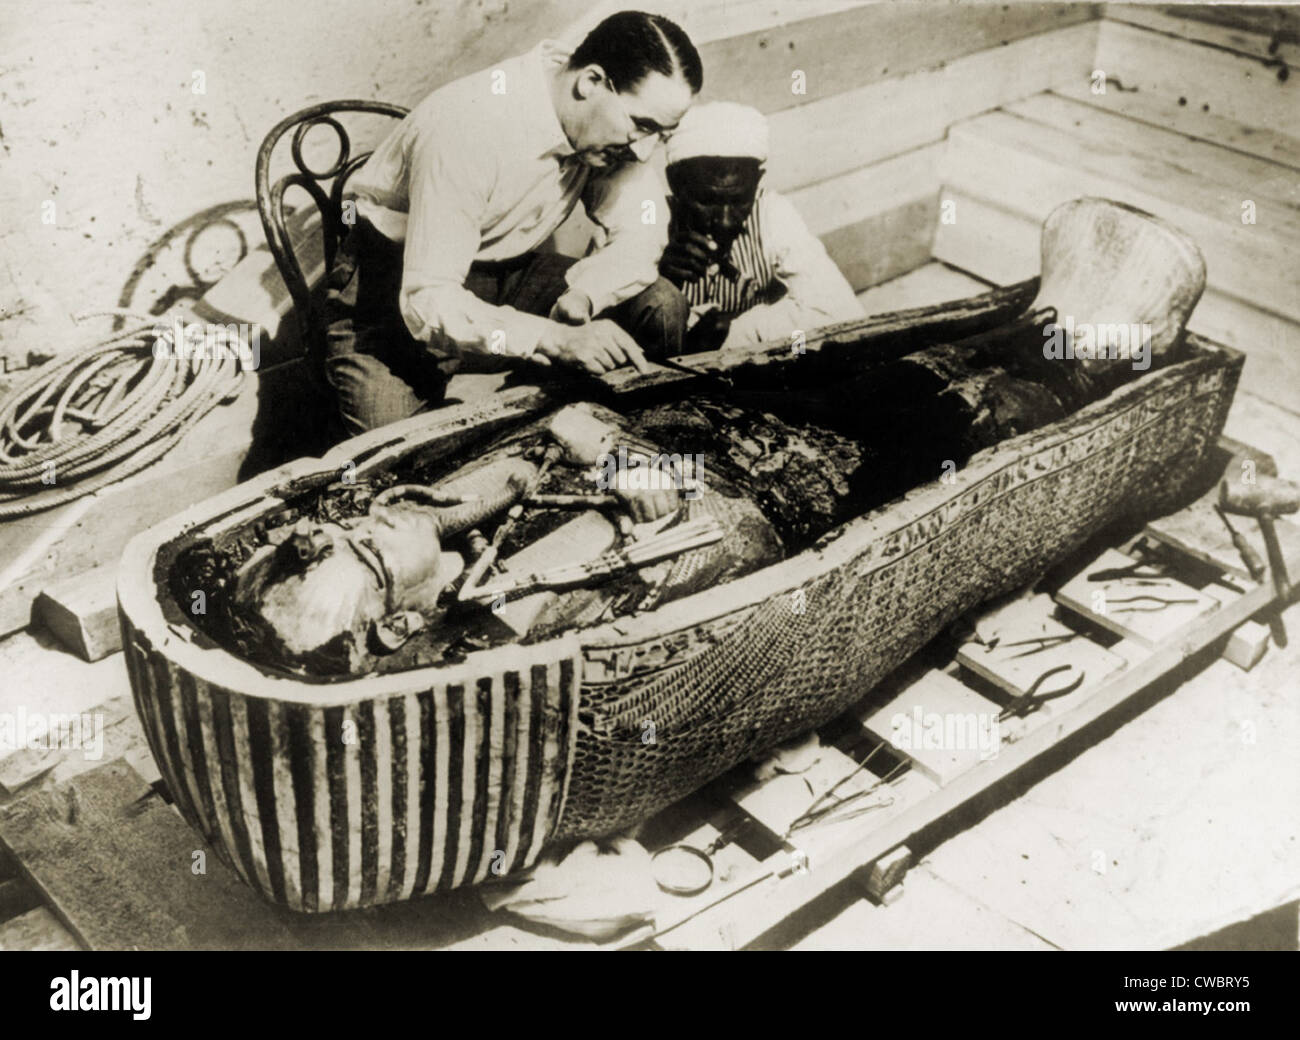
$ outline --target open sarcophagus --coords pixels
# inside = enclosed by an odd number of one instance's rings
[[[905,454],[916,464],[867,472],[842,502],[851,515],[791,525],[798,504],[760,491],[754,499],[779,531],[780,551],[679,595],[512,638],[427,645],[398,668],[363,654],[332,675],[270,663],[240,650],[212,620],[238,573],[205,566],[214,550],[243,545],[241,566],[275,525],[299,521],[346,484],[377,490],[420,478],[434,486],[572,404],[573,392],[523,387],[396,424],[252,480],[140,535],[127,549],[118,581],[123,640],[135,699],[152,751],[183,815],[267,899],[305,912],[344,909],[407,899],[525,868],[556,841],[618,832],[682,797],[750,756],[829,720],[856,701],[962,612],[1033,580],[1104,527],[1176,506],[1223,426],[1241,367],[1240,355],[1181,331],[1204,282],[1203,263],[1186,237],[1144,214],[1101,200],[1080,200],[1059,209],[1045,224],[1043,279],[945,305],[884,315],[824,330],[793,352],[788,343],[696,357],[691,363],[730,380],[736,409],[756,408],[785,429],[799,424],[780,404],[832,388],[830,422],[841,442],[875,438],[874,460]],[[957,414],[984,439],[893,428],[861,425],[864,393],[923,394],[939,387],[916,415]],[[623,379],[606,401],[619,414],[643,417],[695,403],[702,381],[668,371]],[[1053,356],[1050,327],[1120,325],[1145,328],[1149,367],[1086,352]],[[997,413],[1050,383],[1071,407],[1046,423],[1000,422]],[[982,371],[1028,345],[1034,362],[1010,384],[958,378],[960,365]]]

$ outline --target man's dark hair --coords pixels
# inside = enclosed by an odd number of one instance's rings
[[[679,72],[694,94],[702,87],[702,63],[697,50],[685,32],[676,24],[663,16],[636,11],[623,11],[606,18],[591,31],[573,53],[569,62],[569,68],[579,69],[589,65],[598,65],[605,71],[616,91],[635,89],[650,71],[670,77]]]

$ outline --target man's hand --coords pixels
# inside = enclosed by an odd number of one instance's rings
[[[537,354],[550,360],[581,367],[593,375],[599,375],[629,363],[645,374],[650,369],[642,351],[629,334],[612,321],[603,319],[572,327],[556,324],[538,343]]]
[[[550,315],[551,320],[570,325],[581,325],[591,320],[593,316],[593,307],[592,300],[586,292],[576,289],[570,289],[560,296],[552,308]]]
[[[684,346],[686,353],[696,353],[721,349],[728,335],[731,322],[730,318],[722,314],[717,307],[713,307],[701,314],[698,321],[687,334]]]
[[[683,229],[674,233],[660,260],[659,269],[661,274],[679,288],[685,283],[697,280],[705,275],[709,266],[717,261],[714,255],[716,245],[711,238],[697,231]]]

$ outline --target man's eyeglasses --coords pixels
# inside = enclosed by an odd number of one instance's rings
[[[637,142],[656,135],[663,141],[667,141],[676,128],[665,128],[660,126],[653,120],[643,117],[633,117],[626,107],[612,79],[606,74],[605,83],[613,96],[617,99],[626,119],[634,127],[634,135],[631,142]]]

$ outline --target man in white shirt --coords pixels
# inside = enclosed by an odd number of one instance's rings
[[[691,308],[691,327],[685,347],[689,352],[771,341],[791,342],[795,333],[864,316],[863,311],[847,281],[789,201],[762,182],[768,151],[767,119],[754,108],[724,101],[694,106],[667,143],[667,176],[673,213],[669,244],[660,262],[660,272],[681,289]]]
[[[658,276],[657,264],[667,237],[663,191],[647,160],[662,136],[674,130],[702,84],[700,57],[684,32],[667,18],[622,11],[601,22],[571,54],[549,41],[518,57],[440,88],[418,105],[349,182],[359,214],[329,274],[327,309],[329,329],[325,374],[334,390],[344,427],[352,434],[397,420],[442,401],[448,376],[465,361],[488,368],[525,361],[566,365],[595,375],[629,363],[644,369],[644,351],[677,353],[687,314],[679,293]],[[594,252],[579,261],[538,250],[580,201],[597,227]]]

